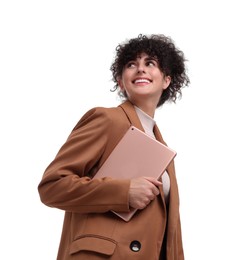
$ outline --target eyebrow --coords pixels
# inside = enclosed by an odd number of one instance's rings
[[[145,61],[152,60],[156,61],[157,63],[158,61],[159,60],[155,57],[149,56],[145,58]],[[141,56],[137,55],[134,59],[129,60],[127,63],[132,62],[137,60],[135,59],[141,59]]]
[[[158,62],[158,59],[156,57],[148,56],[148,57],[144,59],[146,60],[153,60],[157,62]]]
[[[159,60],[155,57],[147,55],[149,56],[144,59],[147,60],[153,60],[157,61]],[[139,55],[138,54],[136,58],[140,58],[141,60],[141,56]]]

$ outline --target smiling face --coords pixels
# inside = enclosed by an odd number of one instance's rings
[[[124,67],[121,78],[119,82],[120,89],[125,92],[129,100],[134,104],[141,107],[142,104],[148,102],[156,107],[162,94],[163,90],[169,86],[171,80],[169,76],[165,76],[161,70],[158,63],[155,58],[150,57],[145,53],[141,53],[143,54],[138,55],[136,59],[128,62]]]

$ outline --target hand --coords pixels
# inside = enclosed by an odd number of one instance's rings
[[[146,207],[159,193],[158,185],[159,186],[163,185],[162,184],[162,183],[154,178],[148,177],[138,177],[140,178],[135,178],[131,180],[129,192],[129,205],[133,208],[138,209],[142,209]]]

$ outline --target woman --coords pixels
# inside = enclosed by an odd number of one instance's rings
[[[185,70],[185,61],[183,53],[176,48],[171,39],[162,35],[154,35],[150,36],[140,35],[137,37],[119,45],[116,50],[116,57],[111,67],[115,88],[125,100],[120,106],[111,108],[96,107],[87,112],[77,124],[51,164],[48,166],[38,187],[41,201],[49,206],[65,210],[65,216],[57,260],[81,259],[88,260],[104,259],[121,260],[125,259],[154,260],[162,259],[171,260],[184,260],[180,224],[178,191],[173,161],[162,176],[162,181],[146,177],[122,180],[109,178],[92,178],[131,125],[135,126],[163,143],[163,139],[153,118],[157,107],[161,106],[167,100],[175,101],[181,93],[181,88],[189,83]],[[124,221],[110,211],[128,212],[130,207],[140,209],[128,223]]]

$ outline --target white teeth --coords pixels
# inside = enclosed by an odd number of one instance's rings
[[[150,83],[150,81],[146,79],[139,79],[135,80],[135,83]]]

